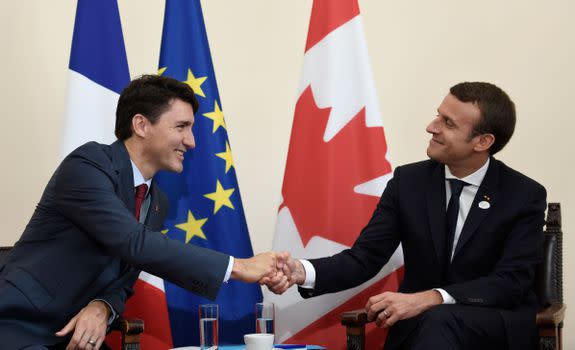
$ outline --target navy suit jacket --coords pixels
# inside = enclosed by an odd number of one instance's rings
[[[93,142],[83,145],[66,157],[51,178],[32,217],[19,241],[15,245],[0,274],[0,337],[3,348],[15,349],[32,344],[50,345],[66,340],[53,335],[59,330],[88,303],[95,299],[104,299],[119,313],[123,312],[125,302],[141,269],[208,298],[215,299],[224,277],[230,259],[227,255],[172,240],[159,232],[167,211],[167,199],[155,185],[150,188],[151,202],[144,226],[134,218],[135,199],[132,168],[128,152],[122,142],[117,141],[111,145],[103,145]]]
[[[302,296],[307,297],[344,290],[358,285],[375,276],[401,243],[404,256],[405,276],[399,288],[400,292],[410,293],[442,287],[461,304],[488,307],[498,311],[505,325],[510,349],[527,349],[531,347],[535,330],[536,298],[532,289],[535,267],[541,259],[546,192],[542,186],[492,157],[489,167],[476,195],[458,241],[447,278],[443,275],[446,201],[444,165],[431,160],[397,167],[384,192],[370,221],[351,248],[331,257],[311,260],[316,270],[316,284],[313,290],[299,289]],[[391,328],[385,348],[393,349],[414,327],[413,322],[401,321]],[[489,201],[490,207],[484,210],[478,206],[481,201]]]

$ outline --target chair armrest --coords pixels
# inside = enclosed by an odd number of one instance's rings
[[[367,318],[367,314],[364,309],[359,309],[357,310],[356,310],[345,312],[341,314],[341,324],[347,326],[362,326],[368,323]]]
[[[347,350],[365,350],[365,324],[368,323],[367,318],[367,313],[362,309],[350,311],[341,314],[341,324],[346,327]]]
[[[118,319],[114,321],[111,328],[120,332],[121,334],[121,350],[140,350],[140,335],[144,330],[144,321],[139,319],[124,319],[123,317],[119,317]]]
[[[122,317],[118,317],[112,324],[111,329],[113,330],[120,331],[124,335],[134,335],[142,333],[144,330],[144,321],[139,319],[125,319]]]
[[[546,327],[552,326],[556,327],[560,326],[564,319],[566,307],[565,303],[554,303],[548,307],[538,312],[536,316],[536,322],[537,326],[548,326]]]

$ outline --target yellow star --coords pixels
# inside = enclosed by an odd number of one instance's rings
[[[222,206],[226,206],[234,210],[234,207],[230,200],[230,196],[232,195],[235,190],[234,188],[228,189],[224,189],[217,179],[216,188],[216,192],[205,194],[204,197],[208,198],[214,201],[214,214],[216,214]]]
[[[225,172],[227,173],[232,166],[234,166],[233,161],[231,150],[228,142],[226,140],[226,148],[225,152],[217,153],[216,156],[220,158],[225,160],[226,165],[226,169]]]
[[[186,236],[185,243],[187,243],[195,236],[197,236],[205,240],[206,240],[206,237],[202,229],[201,229],[207,220],[207,218],[199,219],[196,220],[194,216],[191,211],[188,211],[188,217],[187,222],[185,222],[174,226],[186,232]]]
[[[183,81],[190,86],[196,95],[198,95],[205,98],[206,97],[201,87],[201,86],[207,78],[206,76],[196,78],[192,72],[191,69],[188,69],[187,81]]]
[[[158,69],[158,75],[161,75],[159,76],[164,75],[162,74],[166,71],[167,67],[162,67]]]
[[[213,133],[215,133],[220,126],[226,129],[226,127],[224,119],[224,115],[219,106],[217,101],[215,101],[214,104],[214,111],[202,114],[206,117],[213,120]]]
[[[160,232],[165,235],[166,234],[167,234],[169,230],[167,229],[165,229]]]

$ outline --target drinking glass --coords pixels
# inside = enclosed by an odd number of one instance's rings
[[[256,303],[255,307],[256,325],[256,333],[262,333],[273,334],[275,333],[274,314],[274,303]]]
[[[199,304],[200,342],[200,348],[203,350],[214,350],[218,349],[218,304]]]

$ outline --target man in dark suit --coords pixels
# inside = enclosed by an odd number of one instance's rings
[[[215,299],[221,285],[230,278],[254,283],[276,270],[277,256],[272,253],[261,254],[249,259],[240,259],[192,245],[186,245],[158,233],[167,211],[167,199],[151,179],[158,170],[183,171],[184,152],[195,147],[192,127],[198,104],[190,87],[174,79],[157,76],[143,76],[131,82],[118,100],[115,131],[118,141],[109,146],[91,142],[81,146],[66,157],[52,176],[30,221],[0,273],[0,336],[2,349],[38,348],[97,349],[102,345],[107,327],[116,315],[121,314],[140,270],[144,270],[208,298]]]
[[[546,191],[541,185],[492,157],[511,139],[515,124],[515,106],[504,91],[489,83],[462,83],[453,86],[439,107],[437,115],[426,129],[432,136],[427,149],[429,160],[397,167],[369,222],[351,248],[333,256],[308,261],[289,259],[285,267],[286,276],[274,278],[267,283],[272,291],[280,294],[296,282],[303,298],[340,291],[356,286],[375,276],[401,243],[406,273],[397,293],[387,292],[370,297],[366,306],[369,319],[384,327],[391,327],[384,349],[534,349],[536,300],[532,287],[535,267],[541,257]]]

